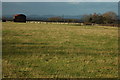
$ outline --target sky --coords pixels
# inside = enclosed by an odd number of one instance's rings
[[[0,0],[0,1],[5,2],[119,2],[119,0]]]
[[[103,14],[104,13],[110,11],[116,12],[117,15],[118,11],[118,3],[116,2],[81,2],[77,3],[73,2],[75,3],[71,2],[4,2],[2,3],[3,7],[2,5],[3,11],[2,10],[4,16],[5,15],[13,15],[18,14],[33,15],[39,15],[39,16],[43,15],[41,16],[46,15],[58,15],[56,16],[69,15],[67,16],[72,15],[74,16],[87,14],[99,13]]]

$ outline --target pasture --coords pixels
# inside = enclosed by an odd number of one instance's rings
[[[114,78],[118,77],[118,29],[117,27],[95,26],[80,26],[77,24],[51,24],[29,23],[23,23],[5,22],[4,24],[3,22],[2,45],[3,49],[2,53],[3,73],[3,78]]]

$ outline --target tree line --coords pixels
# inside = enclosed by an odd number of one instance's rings
[[[76,23],[74,22],[78,23],[82,20],[78,19],[67,19],[60,17],[51,17],[50,19],[49,17],[47,21],[50,22],[66,22],[71,23],[69,22]]]
[[[84,22],[92,23],[101,24],[117,24],[118,18],[117,14],[113,12],[107,12],[103,14],[96,14],[96,13],[88,15],[84,15],[82,19],[83,19]]]
[[[101,14],[93,13],[95,14],[83,15],[84,16],[80,19],[65,19],[61,17],[54,17],[48,18],[48,20],[46,21],[51,22],[75,22],[73,23],[78,22],[79,23],[80,22],[92,24],[118,24],[118,17],[116,13],[111,11],[109,12],[108,12]]]

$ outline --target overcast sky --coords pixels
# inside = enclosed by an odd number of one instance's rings
[[[0,0],[0,1],[5,2],[119,2],[119,0]]]

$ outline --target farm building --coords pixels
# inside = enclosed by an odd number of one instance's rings
[[[6,22],[6,19],[2,19],[2,22]]]
[[[14,19],[14,22],[26,22],[26,16],[23,14],[19,14],[15,15],[13,19]]]
[[[6,18],[4,17],[2,17],[2,22],[6,22]]]

